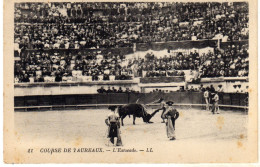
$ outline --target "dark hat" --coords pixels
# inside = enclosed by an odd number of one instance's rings
[[[166,104],[170,106],[173,106],[171,105],[175,103],[172,101],[167,101]]]
[[[114,111],[117,107],[118,106],[109,106],[108,109]]]

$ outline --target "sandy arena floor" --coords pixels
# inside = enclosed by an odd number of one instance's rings
[[[90,143],[97,146],[105,147],[106,139],[105,137],[107,128],[104,121],[110,110],[104,109],[85,109],[83,110],[34,112],[15,112],[15,126],[16,134],[21,140],[36,143],[42,141],[52,143],[56,141],[60,141],[66,143],[73,143],[77,146],[77,143]],[[218,115],[213,115],[208,111],[196,109],[178,109],[180,116],[176,123],[176,135],[177,139],[174,143],[196,141],[203,142],[210,142],[227,141],[239,139],[246,139],[247,135],[247,127],[248,115],[240,111],[223,111]],[[123,120],[125,125],[121,128],[123,144],[127,147],[149,145],[147,146],[168,142],[172,142],[167,139],[165,125],[160,118],[161,112],[159,112],[150,120],[155,123],[149,124],[144,123],[141,118],[136,118],[136,125],[132,125],[132,118],[127,117]],[[152,112],[151,108],[148,112]]]

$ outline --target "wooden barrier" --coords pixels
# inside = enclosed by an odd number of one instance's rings
[[[14,106],[16,109],[21,108],[33,108],[59,106],[88,106],[109,105],[114,104],[118,105],[122,104],[135,103],[147,104],[151,105],[151,103],[158,99],[162,97],[166,100],[171,100],[175,102],[175,104],[183,105],[187,104],[192,106],[193,105],[204,105],[205,101],[203,97],[203,93],[199,92],[180,92],[164,93],[159,92],[155,93],[122,93],[100,94],[87,94],[81,95],[83,94],[65,95],[49,95],[43,96],[45,95],[33,96],[20,96],[14,97]],[[247,107],[247,102],[248,94],[236,93],[223,93],[219,95],[220,97],[219,104],[222,105],[231,107],[233,106],[237,108],[242,108]]]

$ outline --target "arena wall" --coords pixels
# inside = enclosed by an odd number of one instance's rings
[[[189,88],[192,86],[198,89],[202,83],[205,87],[209,87],[212,85],[217,91],[218,85],[222,85],[223,92],[230,93],[234,93],[238,91],[234,87],[234,85],[241,85],[239,92],[247,92],[246,88],[249,82],[247,77],[228,77],[220,78],[222,77],[214,78],[202,78],[199,83],[185,82],[184,77],[154,77],[152,78],[136,78],[132,80],[101,81],[78,82],[46,82],[42,83],[38,82],[34,83],[15,83],[14,88],[14,92],[15,96],[25,96],[48,95],[58,95],[81,94],[96,94],[98,89],[102,87],[105,89],[111,88],[113,87],[118,90],[120,86],[124,91],[127,87],[130,90],[134,90],[135,92],[148,93],[156,89],[172,91],[176,91],[180,89],[180,85]]]
[[[103,86],[105,90],[109,87],[111,88],[113,87],[118,90],[119,87],[132,89],[136,91],[140,91],[140,88],[135,80],[127,81],[128,80],[123,80],[121,81],[102,81],[80,82],[67,82],[39,83],[23,83],[15,84],[14,87],[15,91],[14,92],[15,96],[32,96],[53,95],[62,95],[83,94],[96,94],[98,89],[102,88]]]
[[[133,103],[150,104],[154,101],[159,99],[161,97],[167,100],[171,100],[175,102],[175,105],[204,105],[205,103],[202,92],[175,92],[167,93],[157,92],[155,93],[121,93],[99,94],[81,94],[59,95],[46,95],[24,96],[15,96],[14,99],[15,109],[34,108],[54,107],[55,106],[67,107],[72,106],[72,107],[79,106],[89,106],[112,105],[120,105],[129,103]],[[219,104],[232,107],[243,108],[247,106],[247,102],[248,94],[242,93],[220,93],[220,99]]]

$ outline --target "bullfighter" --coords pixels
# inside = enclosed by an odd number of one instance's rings
[[[117,139],[116,146],[122,146],[122,143],[120,133],[120,125],[119,116],[115,111],[117,107],[118,106],[109,106],[108,109],[112,111],[110,112],[105,120],[106,125],[108,126],[108,133],[107,137],[110,138],[110,142],[114,145],[114,138],[116,137]]]
[[[166,130],[167,136],[170,140],[174,140],[176,139],[175,130],[175,122],[178,118],[179,116],[179,112],[174,108],[173,108],[172,104],[175,102],[169,101],[165,103],[168,105],[165,112],[164,112],[162,117],[166,119],[167,119],[166,124]]]

